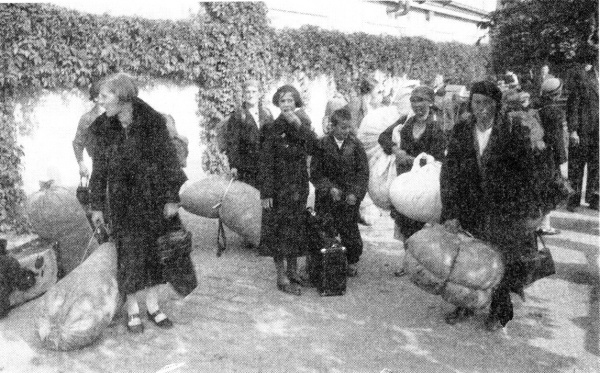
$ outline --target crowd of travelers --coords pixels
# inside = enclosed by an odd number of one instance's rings
[[[571,75],[566,85],[545,68],[535,91],[528,91],[519,85],[519,77],[509,72],[498,81],[482,80],[470,84],[468,94],[462,92],[448,98],[445,81],[415,87],[410,94],[411,115],[403,116],[379,135],[379,144],[386,154],[395,156],[398,176],[409,171],[416,157],[423,153],[442,163],[440,182],[442,210],[440,223],[453,232],[462,229],[500,249],[506,268],[503,279],[493,292],[486,329],[496,330],[505,326],[514,316],[510,292],[522,292],[523,284],[518,258],[521,251],[537,249],[536,235],[561,234],[551,223],[550,212],[557,206],[542,195],[537,178],[545,171],[564,181],[568,162],[568,180],[573,189],[566,207],[569,212],[581,208],[584,172],[587,167],[585,201],[591,209],[598,209],[598,69],[596,61],[587,61]],[[327,104],[323,122],[324,136],[317,137],[298,90],[290,84],[279,87],[271,101],[281,112],[276,118],[261,102],[263,88],[257,80],[249,79],[243,83],[243,104],[230,115],[225,128],[226,152],[232,177],[259,189],[263,211],[260,254],[274,258],[277,288],[285,293],[300,295],[307,282],[298,269],[298,259],[307,253],[306,208],[310,182],[315,186],[315,210],[321,214],[330,214],[346,251],[348,263],[347,277],[357,276],[363,245],[359,225],[361,219],[359,206],[367,194],[369,178],[369,162],[363,145],[356,135],[363,117],[371,110],[389,103],[380,81],[365,77],[356,86],[351,96],[339,89]],[[155,286],[164,282],[156,250],[156,241],[178,217],[178,191],[187,178],[182,169],[187,151],[187,140],[175,132],[172,117],[158,112],[138,97],[138,90],[131,76],[119,73],[103,79],[89,91],[95,107],[81,118],[73,145],[81,176],[90,178],[92,201],[92,221],[96,224],[110,223],[112,238],[117,247],[119,291],[126,296],[127,328],[134,333],[143,331],[136,294],[146,288],[147,317],[159,327],[170,328],[173,323],[159,308]],[[390,214],[395,223],[394,237],[404,242],[426,225],[392,209]],[[472,309],[458,307],[445,317],[449,325],[465,320],[475,313]],[[92,159],[92,171],[87,170],[82,157],[84,147]],[[393,135],[398,126],[400,141],[394,141]]]

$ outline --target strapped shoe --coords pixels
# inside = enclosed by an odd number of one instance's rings
[[[126,325],[129,332],[136,334],[141,334],[144,330],[144,326],[142,322],[141,321],[139,313],[135,313],[128,316],[128,320]],[[139,323],[134,321],[139,321]]]
[[[147,310],[147,315],[150,321],[151,321],[156,325],[161,328],[165,329],[169,329],[173,327],[173,324],[171,320],[167,318],[160,310],[155,311],[157,312],[151,313]],[[161,321],[157,321],[156,318],[161,314],[166,317],[164,317]]]

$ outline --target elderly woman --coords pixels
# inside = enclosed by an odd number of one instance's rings
[[[277,274],[277,286],[279,290],[296,295],[302,294],[299,285],[306,285],[297,272],[297,257],[305,255],[307,248],[305,212],[309,190],[309,179],[307,165],[307,156],[316,154],[318,147],[318,140],[311,128],[310,120],[302,110],[297,110],[304,105],[298,92],[293,86],[285,85],[276,90],[272,103],[281,109],[281,113],[273,122],[265,124],[261,129],[261,141],[259,177],[259,186],[263,209],[262,234],[259,250],[262,255],[274,257]],[[284,268],[284,259],[287,263],[287,268]]]
[[[513,317],[513,308],[509,291],[521,292],[524,285],[524,273],[520,260],[522,256],[537,249],[533,226],[529,218],[537,208],[532,171],[533,157],[528,128],[517,123],[512,124],[501,115],[502,93],[494,83],[483,81],[472,84],[469,106],[472,115],[456,124],[449,142],[447,153],[441,172],[442,221],[449,230],[457,231],[462,228],[476,237],[492,244],[500,250],[505,263],[504,277],[493,293],[488,317],[485,322],[486,328],[491,331],[504,327]],[[457,307],[455,311],[446,316],[446,322],[452,324],[462,321],[473,315],[475,310]]]
[[[127,327],[130,332],[139,333],[143,331],[136,294],[141,290],[148,288],[146,299],[147,315],[152,322],[163,328],[170,328],[173,324],[159,308],[155,285],[164,283],[163,267],[159,261],[157,249],[157,239],[167,231],[172,220],[178,213],[178,192],[186,177],[180,166],[174,146],[170,140],[164,117],[136,96],[139,92],[132,77],[119,73],[105,79],[100,89],[99,104],[105,109],[105,113],[96,119],[91,127],[97,143],[90,183],[92,198],[92,220],[96,225],[103,224],[105,219],[101,210],[105,202],[109,201],[110,221],[118,255],[118,281],[120,293],[126,295],[126,306],[128,314]]]

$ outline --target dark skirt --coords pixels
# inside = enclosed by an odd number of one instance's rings
[[[261,235],[261,242],[259,246],[259,254],[263,256],[278,257],[297,257],[306,255],[308,248],[307,242],[306,221],[306,197],[295,200],[290,199],[278,204],[275,201],[275,206],[270,209],[263,209]]]
[[[163,267],[160,263],[157,251],[157,240],[160,235],[158,232],[139,229],[135,231],[123,231],[117,236],[115,240],[118,258],[118,265],[117,278],[119,290],[122,294],[130,294],[135,293],[145,288],[165,283],[163,272]]]
[[[394,220],[400,231],[406,240],[415,233],[422,229],[425,225],[425,223],[411,219],[400,213],[392,207],[390,215]]]

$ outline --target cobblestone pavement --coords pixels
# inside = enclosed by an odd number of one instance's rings
[[[553,225],[563,230],[562,234],[547,239],[557,264],[557,275],[539,281],[526,290],[526,303],[515,297],[515,318],[504,331],[490,333],[483,329],[484,312],[479,312],[472,321],[453,326],[444,324],[442,316],[453,308],[439,297],[422,292],[403,277],[394,277],[393,272],[399,268],[403,253],[402,246],[392,238],[393,224],[387,215],[382,216],[370,227],[362,227],[365,249],[359,268],[359,276],[349,279],[347,295],[340,297],[320,297],[314,289],[305,289],[299,298],[276,290],[274,266],[271,259],[256,256],[252,250],[245,248],[233,233],[228,232],[229,248],[220,258],[215,257],[217,222],[183,213],[187,226],[194,234],[195,249],[193,255],[199,277],[199,287],[190,295],[182,300],[167,286],[161,287],[160,295],[164,310],[175,321],[175,328],[163,332],[145,320],[146,330],[141,336],[127,333],[123,312],[119,313],[98,342],[79,351],[61,353],[44,350],[35,337],[33,323],[39,299],[21,306],[0,322],[0,373],[62,372],[67,373],[90,372],[361,372],[600,372],[599,335],[598,214],[588,209],[576,214],[558,211],[553,216]]]

